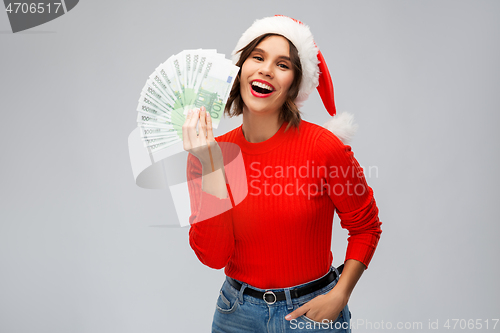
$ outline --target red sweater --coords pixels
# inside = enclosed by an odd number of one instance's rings
[[[349,230],[348,246],[345,259],[355,259],[368,266],[377,245],[381,232],[378,211],[371,188],[367,185],[361,168],[351,152],[351,147],[345,145],[327,129],[302,120],[298,131],[291,126],[285,133],[286,121],[274,136],[264,142],[250,143],[244,138],[241,126],[215,139],[222,147],[230,198],[220,199],[201,190],[201,165],[197,158],[189,154],[187,172],[191,204],[189,239],[190,245],[202,263],[217,270],[225,267],[225,275],[263,289],[290,287],[308,282],[326,274],[332,264],[331,239],[334,210],[340,216],[342,228]],[[233,143],[239,147],[244,163],[228,163],[237,161],[234,149],[224,149],[224,142]]]

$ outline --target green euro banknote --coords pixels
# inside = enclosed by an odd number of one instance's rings
[[[239,70],[239,67],[233,65],[229,60],[221,59],[224,61],[212,61],[208,59],[206,68],[200,81],[200,85],[195,89],[196,95],[193,105],[198,108],[204,105],[212,120],[212,124],[214,128],[217,128],[223,115],[226,104],[228,98],[233,84]]]

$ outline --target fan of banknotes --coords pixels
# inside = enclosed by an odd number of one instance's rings
[[[138,114],[137,122],[145,146],[152,153],[168,147],[182,141],[182,129],[188,110],[205,106],[212,119],[213,128],[217,128],[221,118],[235,78],[240,68],[215,50],[199,49],[197,50],[185,50],[167,59],[164,63],[160,64],[150,76],[142,90],[137,108]]]

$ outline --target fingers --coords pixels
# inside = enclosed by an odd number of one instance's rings
[[[290,320],[295,319],[306,313],[309,309],[304,305],[303,305],[287,315],[285,317],[286,320]]]
[[[207,145],[207,140],[210,144],[210,142],[215,142],[213,133],[212,120],[209,113],[203,105],[200,109],[189,110],[182,128],[183,136],[184,149],[187,150],[201,146]],[[198,120],[200,121],[199,126],[199,135],[196,134],[196,125],[198,124]]]
[[[200,144],[198,144],[198,140],[196,132],[196,125],[199,119],[199,109],[194,109],[193,112],[192,116],[188,124],[188,136],[192,146],[196,147]]]
[[[189,130],[188,126],[191,121],[191,117],[193,116],[192,111],[193,110],[189,110],[186,116],[186,120],[185,120],[183,125],[182,126],[182,142],[184,150],[188,150],[191,149],[191,143],[189,140],[189,133],[188,135]]]
[[[203,144],[206,144],[206,132],[207,134],[206,116],[208,113],[207,114],[206,109],[203,105],[200,109],[200,115],[199,120],[200,118],[199,133],[200,137]]]
[[[206,115],[207,115],[206,119],[206,123],[207,141],[209,142],[213,142],[215,141],[213,133],[212,120],[212,119],[209,112],[207,112]]]

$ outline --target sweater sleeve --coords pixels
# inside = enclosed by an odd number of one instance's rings
[[[190,153],[188,157],[187,168],[187,176],[190,199],[191,215],[189,219],[190,226],[189,235],[189,243],[200,261],[207,266],[216,269],[220,269],[225,267],[234,250],[234,242],[232,216],[232,206],[230,197],[223,199],[202,191],[202,166],[198,159]]]
[[[321,134],[317,142],[316,149],[321,165],[326,166],[326,170],[321,174],[325,181],[324,187],[333,202],[341,222],[341,227],[348,230],[348,243],[345,260],[354,259],[361,262],[368,267],[378,243],[382,231],[380,227],[382,223],[378,219],[378,209],[374,198],[372,189],[368,186],[362,169],[355,158],[350,146],[343,144],[335,135],[328,131]]]

